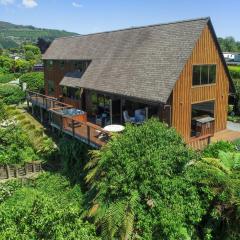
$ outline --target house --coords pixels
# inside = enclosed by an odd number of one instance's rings
[[[52,126],[60,126],[68,131],[72,127],[71,134],[75,135],[78,128],[83,122],[87,122],[85,133],[87,132],[89,139],[91,134],[89,128],[102,127],[109,124],[123,124],[128,121],[136,120],[136,115],[140,116],[140,121],[151,117],[155,117],[173,127],[182,135],[186,142],[192,145],[201,143],[207,144],[211,136],[226,128],[229,89],[232,88],[232,82],[217,40],[210,18],[203,18],[113,31],[72,37],[66,37],[55,39],[43,56],[45,79],[45,91],[47,96],[51,96],[54,101],[64,102],[53,105],[59,109],[51,112],[55,114],[52,118]],[[34,104],[38,103],[47,108],[53,107],[50,99],[39,100],[39,96],[34,93],[30,99]],[[63,116],[83,115],[78,120],[69,117],[67,125],[63,117],[56,119],[56,114]],[[83,111],[76,114],[76,109],[80,109]],[[73,107],[69,112],[69,106],[75,106],[75,111]],[[38,100],[33,102],[33,97]],[[61,109],[65,107],[65,112]],[[59,124],[60,120],[63,125]]]
[[[240,53],[232,52],[223,52],[223,55],[227,63],[230,62],[240,62]]]
[[[44,67],[42,63],[37,63],[39,64],[35,64],[33,67],[33,71],[36,72],[43,72],[44,71]]]

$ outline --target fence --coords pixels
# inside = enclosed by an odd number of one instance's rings
[[[32,161],[34,162],[26,163],[22,166],[10,165],[0,165],[0,180],[4,180],[14,178],[21,178],[31,174],[41,172],[42,170],[42,166],[40,161]]]

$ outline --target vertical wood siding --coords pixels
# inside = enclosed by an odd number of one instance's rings
[[[215,101],[215,133],[226,128],[227,116],[228,97],[229,87],[229,82],[222,63],[214,41],[208,26],[206,26],[201,35],[194,48],[191,56],[187,62],[173,90],[172,101],[172,126],[183,136],[186,141],[190,141],[191,121],[191,104],[201,102],[213,100]],[[217,64],[216,73],[216,84],[197,86],[192,87],[192,66],[195,64]]]

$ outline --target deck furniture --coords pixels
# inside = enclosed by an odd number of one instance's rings
[[[124,112],[123,110],[123,114],[124,122],[127,123],[136,123],[137,122],[135,118],[136,117],[130,117],[127,110],[125,110]]]
[[[126,128],[124,126],[116,124],[111,124],[113,125],[108,125],[103,128],[105,131],[114,133],[115,132],[121,132]]]
[[[143,109],[139,109],[135,110],[135,121],[138,123],[143,123],[145,120],[146,119],[145,114],[145,110]]]

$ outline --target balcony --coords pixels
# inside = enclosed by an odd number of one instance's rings
[[[40,108],[41,116],[43,115],[42,111],[47,111],[49,116],[48,121],[49,125],[56,129],[77,139],[93,147],[98,148],[106,144],[110,136],[109,132],[104,131],[100,126],[94,124],[87,121],[87,113],[81,110],[77,109],[72,106],[68,104],[63,103],[59,101],[55,98],[40,94],[35,92],[27,91],[27,96],[26,96],[29,107],[29,101],[32,105],[32,107],[37,106]]]

